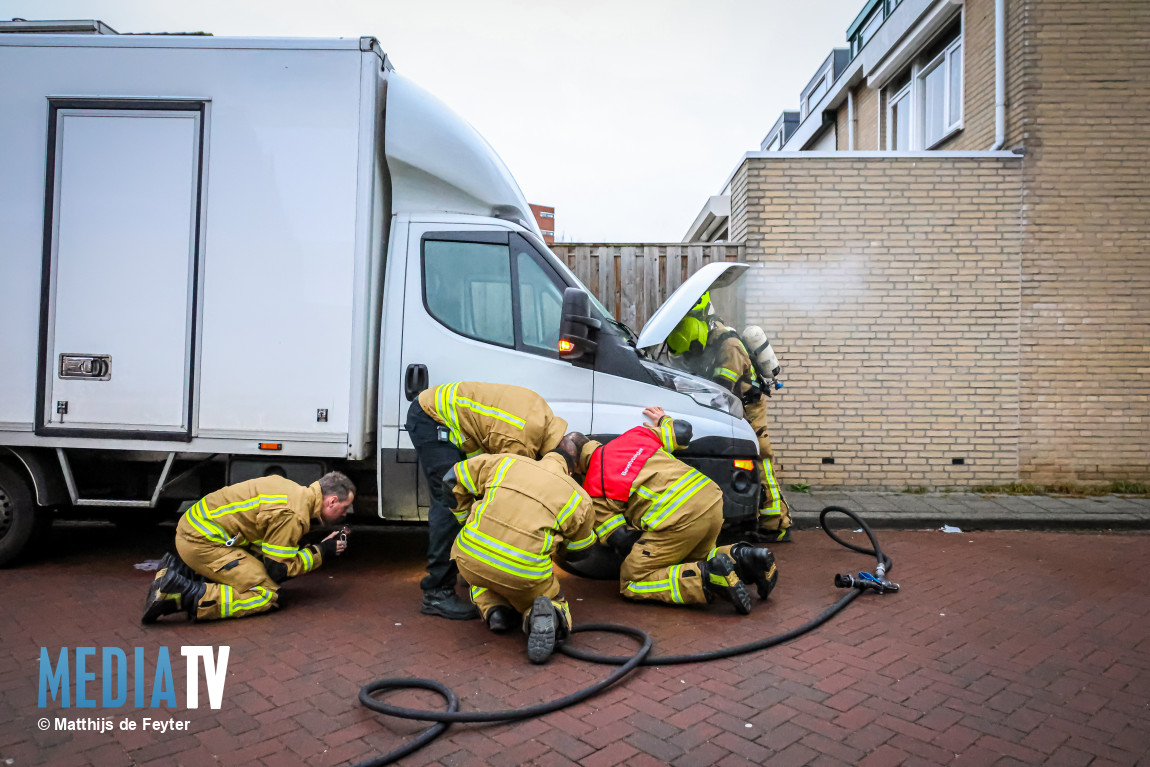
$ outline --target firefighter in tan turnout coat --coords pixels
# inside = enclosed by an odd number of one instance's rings
[[[743,401],[745,418],[755,431],[760,451],[760,474],[763,504],[760,509],[760,528],[770,540],[781,542],[789,541],[791,522],[788,507],[781,493],[773,471],[774,454],[769,437],[766,412],[766,399],[761,392],[751,392],[758,378],[748,352],[737,334],[730,328],[717,322],[708,333],[708,346],[715,348],[715,356],[709,374],[712,379],[729,389]]]
[[[755,582],[760,598],[765,600],[778,578],[773,556],[768,550],[742,542],[729,546],[717,546],[717,538],[723,523],[723,496],[715,482],[671,455],[689,442],[691,431],[689,423],[666,416],[660,407],[649,407],[643,412],[652,422],[635,428],[604,445],[591,440],[581,450],[580,469],[596,509],[595,532],[598,541],[625,557],[620,570],[620,591],[625,598],[681,604],[705,604],[717,596],[733,604],[739,613],[748,614],[752,606],[746,586]]]
[[[299,541],[314,522],[333,524],[343,519],[354,498],[355,487],[345,475],[333,471],[306,488],[280,476],[267,476],[228,486],[209,494],[184,513],[177,526],[175,545],[180,557],[166,555],[147,595],[143,623],[150,623],[164,615],[184,611],[194,620],[237,618],[268,611],[277,606],[279,585],[284,580],[316,570],[325,560],[343,552],[347,539],[335,531],[319,544],[298,548]]]
[[[742,401],[745,419],[754,430],[759,446],[759,473],[762,492],[759,514],[759,529],[767,540],[774,542],[791,541],[789,508],[782,494],[774,473],[774,453],[768,433],[766,399],[763,394],[765,382],[760,380],[750,356],[738,333],[718,320],[710,311],[710,293],[704,293],[688,314],[676,326],[667,338],[668,350],[675,356],[682,356],[688,368],[698,375],[712,380],[728,389]]]
[[[470,590],[470,596],[492,631],[504,632],[520,622],[528,638],[528,656],[532,663],[543,663],[571,629],[570,609],[553,570],[553,555],[561,546],[572,552],[592,545],[594,513],[589,496],[570,475],[582,436],[573,434],[565,438],[559,450],[545,455],[540,460],[506,454],[477,456],[458,463],[444,479],[454,484],[455,516],[463,526],[450,553]]]
[[[566,421],[555,416],[548,404],[535,392],[519,386],[492,383],[456,382],[441,385],[422,391],[409,410],[406,426],[429,487],[431,502],[428,518],[429,537],[427,575],[420,583],[423,594],[421,613],[453,619],[469,619],[479,617],[475,607],[459,598],[454,590],[457,571],[450,557],[451,546],[461,527],[451,512],[454,503],[452,488],[444,483],[444,474],[458,462],[480,454],[511,454],[538,459],[558,445],[567,428]]]

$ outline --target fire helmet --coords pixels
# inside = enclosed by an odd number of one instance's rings
[[[673,355],[680,355],[692,349],[700,350],[706,346],[708,335],[708,327],[707,323],[693,316],[687,316],[680,321],[667,337],[667,344],[670,351]]]

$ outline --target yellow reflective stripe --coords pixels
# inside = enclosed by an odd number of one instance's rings
[[[660,497],[642,517],[641,522],[646,529],[654,529],[666,519],[669,514],[675,510],[696,493],[707,481],[706,477],[692,468]]]
[[[605,541],[608,536],[627,521],[622,514],[616,514],[606,520],[595,528],[595,533],[601,541]]]
[[[673,452],[676,447],[673,425],[673,419],[666,417],[661,426],[661,436],[664,449],[669,452]]]
[[[576,551],[581,550],[590,546],[597,540],[594,534],[593,534],[583,539],[568,543],[567,546],[568,550]]]
[[[486,487],[483,499],[475,510],[473,525],[477,527],[483,512],[494,496],[499,485],[502,481],[508,469],[516,460],[512,458],[505,458],[500,463],[495,476],[491,483]]]
[[[314,566],[314,558],[310,551],[304,549],[299,550],[299,555],[303,562],[305,572],[310,571]]]
[[[503,410],[474,401],[463,397],[459,397],[459,403],[477,413],[498,419],[507,423],[521,430],[525,428],[525,421]]]
[[[473,495],[477,495],[477,489],[475,483],[465,462],[460,462],[456,465],[457,469],[456,476],[462,486]]]
[[[672,587],[672,598],[675,603],[683,603],[683,599],[679,588],[680,572],[683,566],[681,564],[673,566],[669,569],[668,579],[671,583]]]
[[[640,486],[634,489],[635,492],[645,499],[653,501],[658,499],[658,494],[650,490],[644,486]]]
[[[625,589],[639,594],[648,594],[672,590],[673,586],[669,578],[657,581],[643,581],[627,582]]]
[[[229,537],[224,529],[220,526],[203,518],[200,510],[204,501],[200,501],[199,503],[192,507],[185,513],[185,517],[191,525],[207,539],[219,543],[225,543]]]
[[[779,515],[782,513],[781,508],[781,494],[771,464],[769,460],[763,459],[762,463],[763,478],[767,491],[768,498],[764,499],[765,504],[760,510],[760,515]]]
[[[466,536],[474,543],[502,556],[509,558],[526,567],[542,567],[551,565],[550,557],[542,554],[537,555],[503,542],[469,525],[461,531],[460,536]]]
[[[265,495],[261,494],[253,498],[236,502],[218,507],[207,512],[207,517],[213,519],[246,510],[265,503],[281,503],[286,505],[288,497],[286,494],[280,495]]]
[[[461,448],[465,440],[460,429],[455,408],[455,392],[459,385],[458,383],[440,385],[436,391],[436,409],[450,433],[451,442]]]
[[[289,559],[294,558],[301,552],[298,548],[271,544],[263,541],[260,545],[261,551],[264,554],[279,558],[285,558]]]
[[[221,594],[220,601],[220,605],[221,617],[227,618],[229,614],[229,608],[231,601],[232,588],[230,586],[221,584],[220,589]]]
[[[655,524],[661,524],[668,516],[676,511],[687,501],[703,488],[709,480],[704,475],[699,474],[696,483],[682,492],[679,498],[672,501],[664,510]]]
[[[249,590],[256,592],[254,596],[240,600],[232,600],[229,614],[258,608],[270,603],[272,596],[272,592],[266,588],[255,586]]]
[[[552,570],[550,558],[546,558],[546,564],[541,566],[530,566],[523,564],[518,560],[502,554],[485,545],[473,535],[476,531],[465,528],[456,539],[456,545],[462,550],[479,560],[501,571],[520,577],[533,580],[540,580],[551,576]],[[489,543],[493,539],[488,538]]]
[[[739,376],[732,370],[725,368],[715,368],[715,374],[728,379],[733,382],[738,380]]]
[[[469,592],[471,598],[474,602],[477,598],[488,590],[484,587],[476,587],[472,586]]]
[[[553,531],[550,529],[548,529],[545,535],[544,541],[541,550],[541,554],[547,554],[551,545],[553,538]]]
[[[467,519],[468,515],[468,511],[458,511],[452,510],[452,514],[461,525],[465,523]]]
[[[559,527],[571,516],[581,501],[578,491],[573,491],[569,499],[566,504],[557,516],[555,521]]]

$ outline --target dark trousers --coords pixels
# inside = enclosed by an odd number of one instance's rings
[[[428,518],[429,535],[427,576],[420,583],[422,590],[453,589],[458,571],[450,556],[452,545],[461,528],[452,513],[455,503],[452,488],[443,482],[443,477],[452,466],[466,458],[465,454],[451,443],[440,441],[438,435],[439,425],[422,410],[417,399],[412,401],[405,426],[416,451],[418,460],[427,481],[431,503]]]

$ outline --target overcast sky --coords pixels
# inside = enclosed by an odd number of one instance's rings
[[[406,0],[0,0],[0,19],[101,19],[120,32],[201,31],[230,36],[376,36],[396,69],[439,97],[475,126],[503,158],[530,202],[556,207],[556,236],[558,240],[592,242],[679,242],[709,196],[717,193],[745,151],[754,151],[783,109],[797,109],[799,93],[834,46],[845,46],[845,31],[865,0]]]

